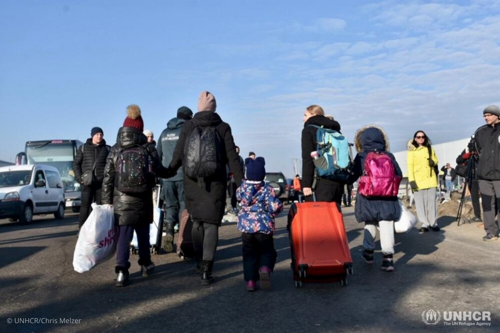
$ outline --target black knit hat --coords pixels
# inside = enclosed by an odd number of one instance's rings
[[[93,127],[91,130],[91,136],[92,138],[95,134],[102,133],[103,135],[103,130],[99,127]]]
[[[254,159],[253,159],[249,157],[245,159],[246,171],[246,176],[247,180],[256,181],[260,181],[264,180],[266,171],[265,168],[265,161],[263,157],[258,157]]]

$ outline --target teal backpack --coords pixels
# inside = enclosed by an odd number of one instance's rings
[[[325,178],[336,181],[342,182],[346,182],[352,173],[352,159],[350,150],[350,146],[346,137],[337,131],[314,125],[309,125],[317,128],[316,138],[317,146],[317,150],[319,157],[313,160],[315,165],[316,173],[319,178]]]

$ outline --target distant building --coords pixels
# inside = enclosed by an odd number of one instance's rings
[[[8,166],[13,165],[14,165],[14,163],[6,161],[0,160],[0,167]]]

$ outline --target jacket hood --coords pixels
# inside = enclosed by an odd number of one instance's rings
[[[135,128],[131,127],[121,127],[118,132],[116,141],[118,145],[122,148],[128,147],[136,145],[143,145],[147,143],[147,139],[143,132]]]
[[[413,145],[413,139],[410,139],[407,143],[407,150],[409,151],[413,151],[417,148]]]
[[[196,125],[203,126],[217,126],[222,123],[222,120],[218,114],[214,111],[202,111],[196,113],[191,121],[193,121]]]
[[[358,130],[355,136],[355,145],[357,152],[382,151],[389,151],[389,142],[385,131],[381,128],[375,125],[368,125]]]
[[[167,126],[168,129],[177,129],[182,127],[186,120],[179,118],[176,117],[168,121]]]
[[[305,121],[304,127],[310,125],[322,126],[325,128],[336,130],[340,131],[340,124],[336,121],[330,119],[324,116],[318,115],[310,117],[306,122]]]

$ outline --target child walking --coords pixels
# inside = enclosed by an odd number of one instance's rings
[[[394,271],[393,255],[394,251],[394,222],[400,219],[402,209],[397,196],[402,174],[401,170],[393,155],[389,151],[389,142],[385,133],[381,128],[369,125],[357,131],[355,138],[355,145],[358,152],[354,161],[354,181],[361,177],[356,195],[355,214],[357,222],[365,222],[362,259],[368,264],[373,264],[377,228],[379,231],[383,258],[381,269],[390,272]]]
[[[270,276],[274,268],[277,256],[277,253],[274,247],[273,235],[275,231],[275,218],[283,209],[283,205],[276,196],[274,189],[263,181],[265,177],[265,161],[263,157],[258,157],[254,159],[250,158],[246,158],[245,162],[246,168],[246,178],[236,192],[237,200],[240,200],[241,208],[238,215],[238,230],[242,232],[242,250],[244,274],[244,279],[246,282],[246,290],[252,292],[256,290],[256,283],[259,279],[261,289],[271,289]]]

